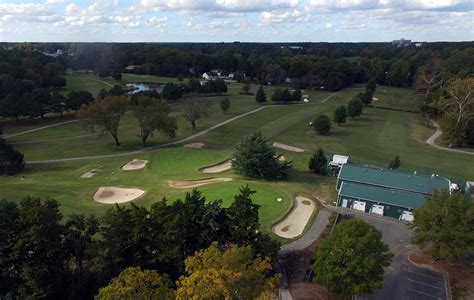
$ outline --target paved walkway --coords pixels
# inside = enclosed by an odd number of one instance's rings
[[[21,132],[13,134],[2,136],[4,139],[13,137],[21,135],[26,134],[37,131],[42,130],[49,128],[66,124],[76,122],[78,122],[78,120],[71,120],[69,121],[68,121],[57,123],[50,125],[37,128]]]
[[[324,209],[320,210],[309,230],[302,236],[296,240],[285,245],[281,246],[279,253],[281,255],[285,254],[289,252],[297,251],[302,250],[309,246],[318,239],[326,227],[331,213],[330,209],[326,208],[322,208]]]
[[[435,133],[426,140],[426,143],[438,149],[439,149],[452,152],[474,155],[474,151],[470,151],[455,149],[439,145],[435,143],[438,138],[442,135],[442,130],[438,123],[435,121],[431,120],[431,126],[432,124],[435,128]]]

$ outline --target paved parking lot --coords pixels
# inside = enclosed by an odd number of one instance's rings
[[[447,299],[447,295],[445,287],[445,281],[443,273],[433,270],[423,268],[413,265],[407,258],[407,254],[413,247],[410,242],[412,234],[404,224],[384,217],[377,217],[366,214],[346,211],[345,210],[340,213],[348,214],[352,214],[357,218],[361,219],[371,224],[383,232],[383,241],[387,244],[394,255],[392,263],[385,271],[383,287],[370,295],[355,297],[359,300],[365,299],[404,300],[420,300]]]

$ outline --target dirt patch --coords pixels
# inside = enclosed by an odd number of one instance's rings
[[[108,204],[122,203],[131,201],[136,199],[142,196],[146,192],[142,190],[135,188],[130,188],[108,187],[100,187],[93,196],[93,200],[97,202]]]
[[[217,173],[222,172],[228,170],[232,168],[232,161],[230,160],[226,160],[226,161],[213,165],[205,167],[200,169],[201,172],[206,173]]]
[[[274,158],[280,161],[284,161],[286,160],[285,156],[281,155],[282,154],[278,154],[274,156]]]
[[[122,170],[127,171],[132,170],[136,170],[144,168],[148,162],[148,160],[133,159],[133,160],[127,163],[121,167]]]
[[[290,252],[280,257],[281,264],[285,271],[286,277],[291,295],[295,299],[316,299],[335,300],[344,299],[343,297],[331,293],[323,286],[310,282],[308,274],[308,270],[311,265],[311,259],[313,258],[315,250],[321,240],[318,240],[303,250]]]
[[[191,188],[209,184],[216,183],[227,182],[232,181],[232,178],[210,178],[208,179],[196,180],[192,180],[172,181],[168,181],[168,185],[171,187],[176,188],[183,188],[181,189],[187,188]]]
[[[294,205],[290,212],[280,221],[272,227],[272,231],[276,234],[284,238],[293,238],[298,236],[302,234],[306,225],[310,218],[313,212],[316,207],[315,202],[305,197],[298,196],[295,200]]]
[[[199,149],[206,145],[205,144],[201,142],[193,142],[195,143],[190,143],[183,145],[183,147],[188,148],[194,148]]]
[[[82,178],[91,178],[93,177],[98,173],[102,171],[99,169],[92,169],[84,173],[79,177]]]
[[[275,142],[274,144],[273,142],[273,147],[279,148],[285,150],[293,152],[304,152],[304,149],[303,149],[296,147],[280,143]]]

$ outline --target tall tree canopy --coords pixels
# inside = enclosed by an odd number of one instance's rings
[[[285,179],[291,169],[291,162],[285,161],[282,162],[278,160],[276,153],[274,149],[267,138],[263,136],[260,132],[256,132],[241,141],[234,154],[232,164],[236,171],[246,176],[256,178],[263,178],[271,180]]]
[[[384,271],[384,267],[389,266],[393,255],[389,252],[387,245],[382,242],[382,233],[369,224],[357,219],[353,219],[348,221],[343,221],[335,226],[331,235],[327,238],[323,239],[316,251],[312,268],[315,274],[314,281],[327,287],[329,291],[348,296],[371,293],[375,289],[382,287]]]
[[[175,118],[169,116],[170,109],[167,103],[158,98],[155,98],[145,94],[139,96],[135,99],[135,103],[132,107],[133,113],[139,124],[140,132],[139,136],[142,140],[143,147],[145,147],[148,139],[156,130],[164,133],[171,138],[176,135],[177,126],[177,122]]]
[[[420,246],[422,250],[437,259],[441,259],[450,261],[454,261],[460,256],[464,254],[468,251],[474,250],[474,204],[469,198],[460,193],[450,193],[446,190],[436,192],[431,196],[429,196],[425,204],[418,208],[414,209],[414,220],[411,226],[414,228],[415,233],[412,242]]]
[[[262,299],[271,299],[275,297],[274,293],[279,282],[278,276],[271,277],[266,275],[273,269],[269,261],[255,256],[251,246],[243,246],[231,245],[224,250],[222,250],[218,247],[217,243],[213,243],[209,248],[197,252],[192,256],[187,258],[185,262],[186,266],[186,276],[181,277],[178,283],[177,298],[182,299]]]
[[[119,276],[113,278],[109,284],[99,290],[99,294],[94,298],[98,300],[119,299],[133,299],[146,300],[155,299],[170,300],[175,299],[175,292],[173,288],[173,282],[168,277],[160,275],[155,270],[142,270],[138,267],[130,267],[122,271]]]
[[[93,130],[97,126],[101,127],[102,131],[110,133],[114,140],[117,146],[120,146],[118,135],[118,131],[121,120],[128,106],[128,99],[124,96],[110,96],[102,99],[98,99],[92,103],[82,106],[78,113],[78,117],[81,123],[84,128]]]

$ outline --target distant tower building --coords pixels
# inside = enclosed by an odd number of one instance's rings
[[[392,44],[397,46],[398,47],[405,47],[410,45],[411,44],[411,40],[407,40],[402,38],[399,40],[394,40],[393,39]]]

